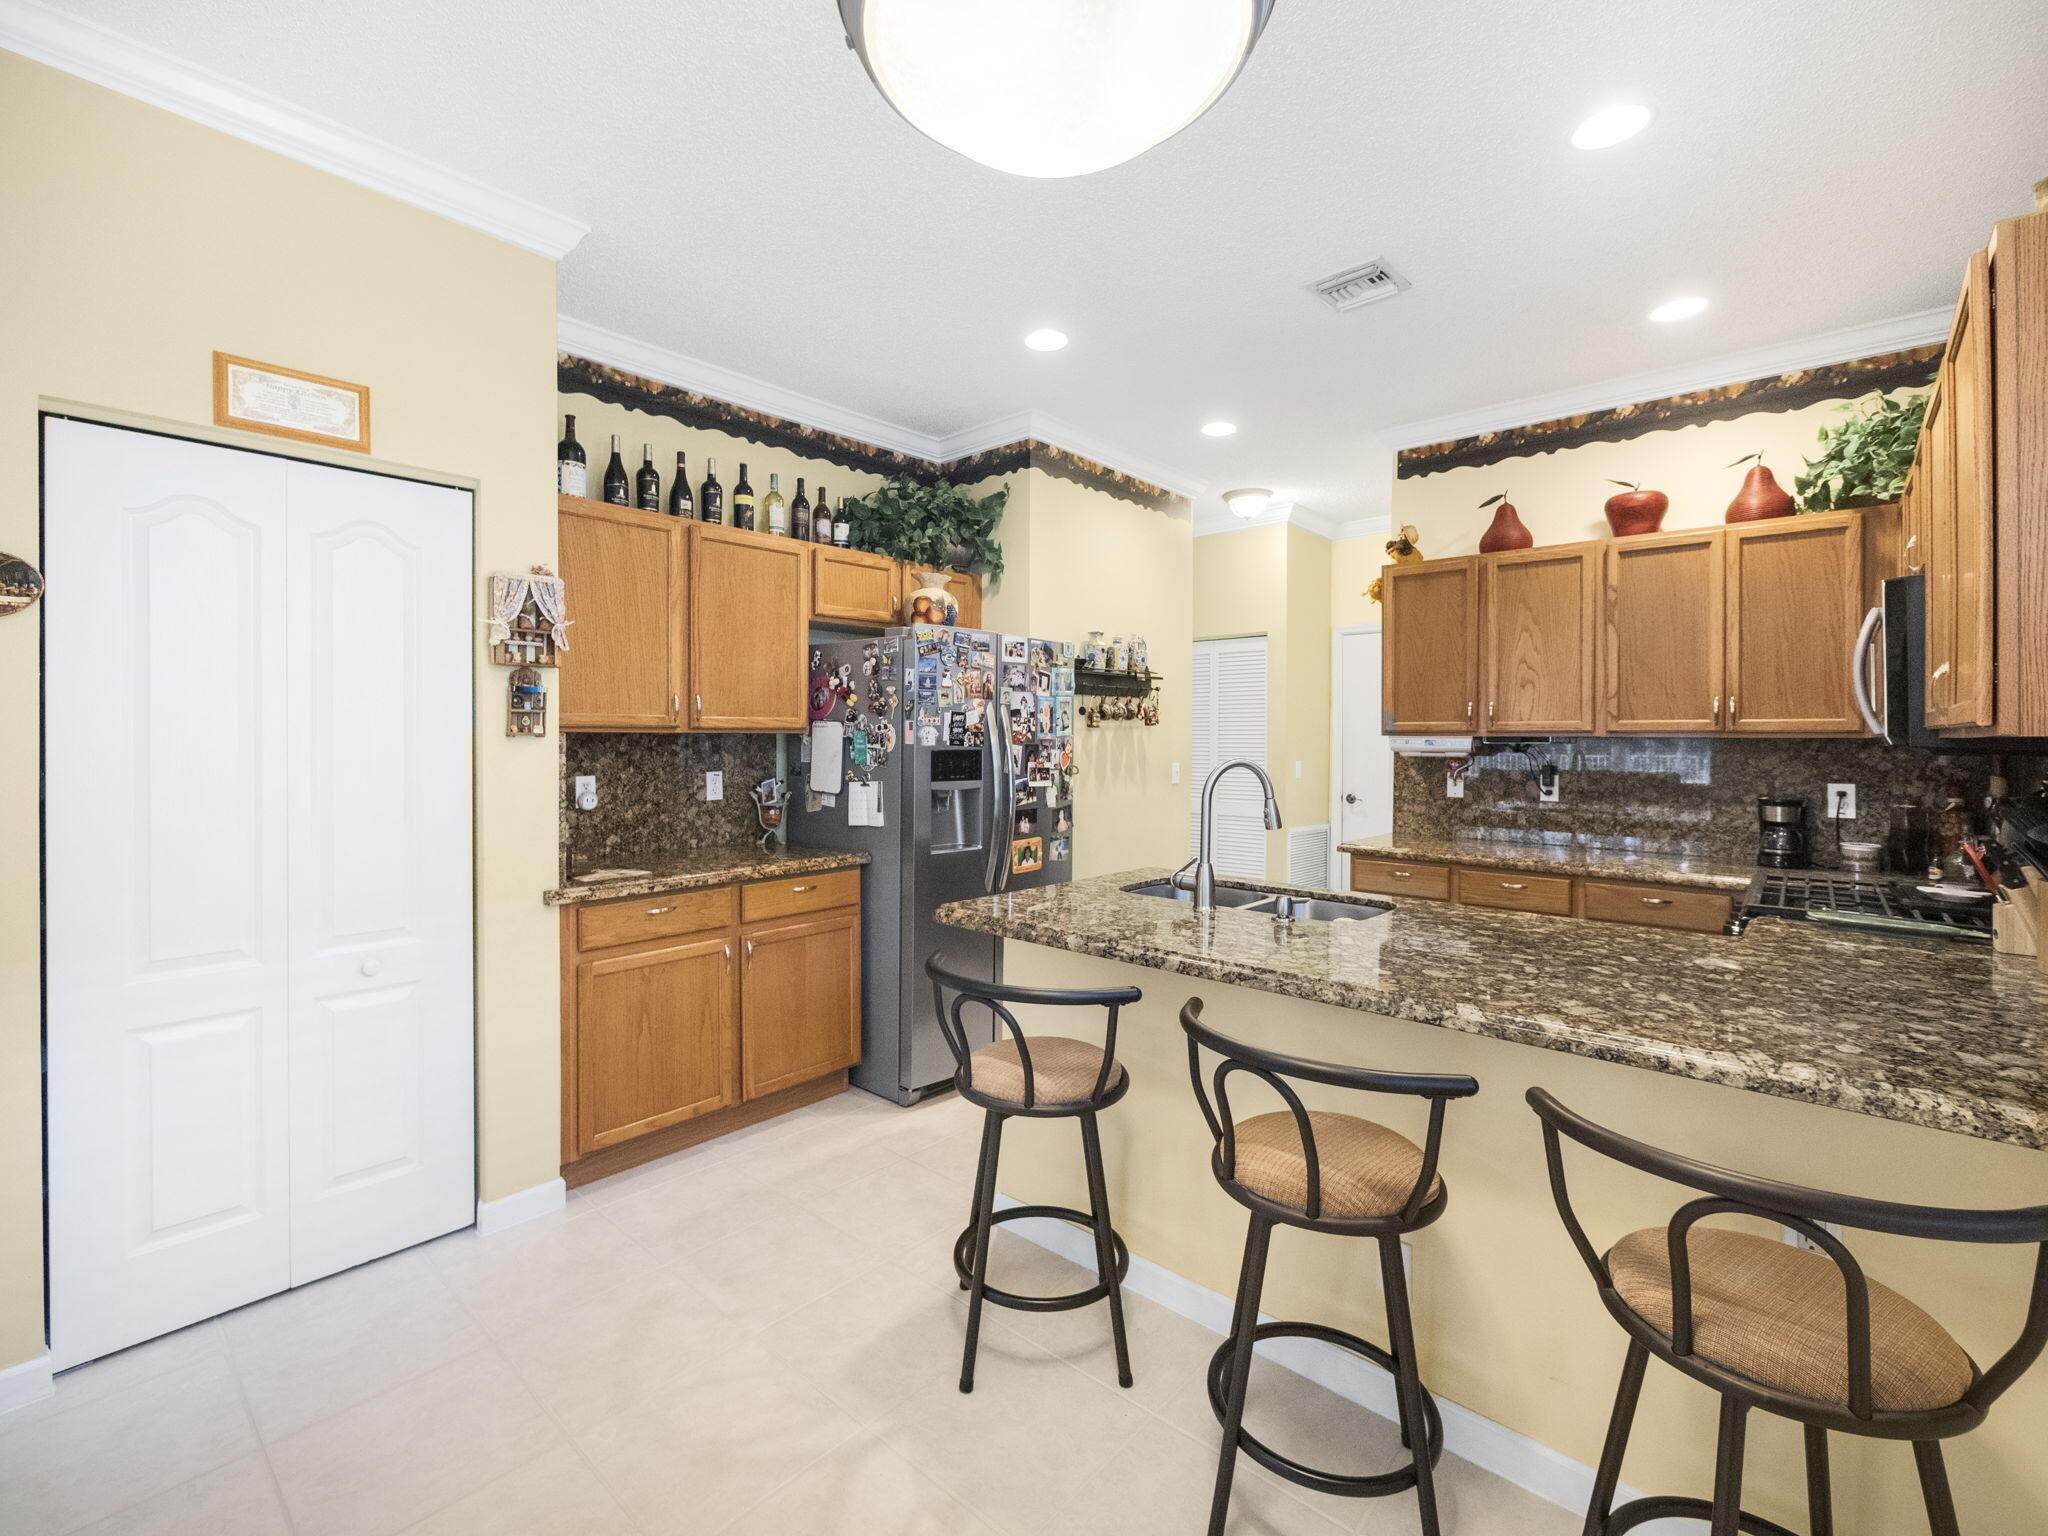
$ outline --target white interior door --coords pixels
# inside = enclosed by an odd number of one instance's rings
[[[1222,763],[1246,759],[1266,768],[1269,709],[1267,639],[1263,636],[1195,641],[1192,684],[1191,852],[1198,850],[1203,788],[1211,772]],[[1212,828],[1213,856],[1218,874],[1264,880],[1268,871],[1268,833],[1264,825],[1262,789],[1250,774],[1232,774],[1217,786]]]
[[[45,767],[49,1200],[52,1357],[62,1368],[245,1303],[288,1285],[466,1223],[473,1208],[469,890],[469,502],[465,494],[136,432],[51,419],[45,429]],[[400,804],[411,840],[402,849],[383,809]]]
[[[1393,756],[1387,737],[1381,734],[1380,713],[1382,633],[1376,628],[1339,630],[1336,635],[1333,688],[1338,762],[1336,775],[1338,843],[1391,834],[1393,823]],[[1348,883],[1338,871],[1332,875],[1340,886]]]

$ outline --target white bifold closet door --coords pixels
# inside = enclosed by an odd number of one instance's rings
[[[466,492],[143,433],[54,419],[45,423],[45,872],[51,1350],[60,1369],[467,1224],[474,1214],[471,806],[471,499]]]

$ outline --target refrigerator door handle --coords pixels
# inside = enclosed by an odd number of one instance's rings
[[[1890,745],[1889,733],[1876,713],[1870,666],[1873,653],[1873,640],[1881,631],[1885,616],[1882,604],[1869,609],[1851,649],[1849,664],[1853,698],[1859,713],[1871,733]]]
[[[985,886],[990,895],[1006,890],[1009,876],[1008,831],[1013,818],[1012,799],[1014,788],[1010,771],[1010,744],[1007,709],[1002,701],[1006,691],[997,687],[989,708],[995,727],[989,734],[991,745],[990,819],[987,838],[988,852]]]

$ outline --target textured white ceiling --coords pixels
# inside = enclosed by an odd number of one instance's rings
[[[937,436],[1033,408],[1216,487],[1260,483],[1340,520],[1383,510],[1384,472],[1372,430],[1946,305],[1965,257],[2048,169],[2048,33],[2037,0],[1712,0],[1691,4],[1577,0],[1283,0],[1236,88],[1196,126],[1135,162],[1088,178],[1032,182],[981,169],[924,139],[886,108],[844,46],[832,0],[319,0],[64,0],[65,9],[591,224],[560,272],[563,313]],[[1376,255],[1414,281],[1411,293],[1345,316],[1328,312],[1302,285]],[[1573,151],[1566,136],[1587,110],[1618,98],[1650,103],[1659,117],[1639,140],[1601,153]],[[1699,321],[1653,327],[1642,316],[1658,300],[1693,291],[1715,301]],[[1043,323],[1071,333],[1066,352],[1028,353],[1019,338]],[[1204,439],[1197,428],[1219,415],[1241,424],[1235,439]]]

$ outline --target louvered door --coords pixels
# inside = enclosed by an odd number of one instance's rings
[[[1268,725],[1268,662],[1265,636],[1198,641],[1194,647],[1192,702],[1191,852],[1199,846],[1202,790],[1211,772],[1220,764],[1242,759],[1266,766]],[[1263,880],[1268,871],[1268,839],[1263,816],[1263,796],[1254,776],[1237,772],[1218,785],[1213,826],[1213,854],[1218,874]]]

